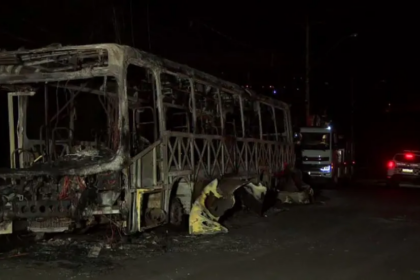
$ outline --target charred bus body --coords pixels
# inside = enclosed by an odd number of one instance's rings
[[[170,222],[179,226],[184,216],[189,215],[195,199],[209,180],[228,174],[247,179],[263,175],[268,178],[286,163],[293,164],[294,156],[289,107],[284,103],[259,96],[236,85],[188,67],[129,47],[111,44],[66,47],[54,46],[41,49],[0,53],[0,93],[8,95],[9,115],[10,169],[0,170],[0,176],[5,182],[0,187],[0,234],[12,234],[14,222],[24,221],[28,229],[35,232],[61,232],[107,222],[118,225],[127,235]]]

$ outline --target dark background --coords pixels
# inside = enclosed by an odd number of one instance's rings
[[[419,45],[417,35],[419,26],[414,6],[401,6],[394,3],[387,4],[341,3],[335,7],[327,3],[293,2],[289,3],[261,1],[237,2],[219,1],[201,2],[149,0],[145,1],[124,0],[116,1],[73,0],[45,1],[15,1],[6,3],[0,10],[0,24],[1,48],[12,50],[20,47],[35,48],[58,42],[64,45],[115,42],[130,45],[200,69],[242,85],[248,84],[256,88],[271,85],[275,86],[277,94],[272,96],[291,103],[294,120],[298,126],[303,121],[305,37],[305,18],[309,16],[311,23],[311,104],[313,113],[327,110],[335,125],[346,133],[350,132],[351,108],[351,93],[353,87],[357,159],[359,166],[384,167],[386,159],[397,149],[417,148],[419,141],[420,100],[418,81]],[[5,95],[0,97],[0,127],[1,135],[0,166],[8,165],[7,107]],[[348,36],[354,33],[359,34],[355,39]]]

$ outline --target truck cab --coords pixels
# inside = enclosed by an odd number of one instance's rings
[[[297,162],[300,168],[312,184],[326,184],[332,186],[336,186],[339,181],[344,182],[350,182],[353,176],[355,163],[354,158],[354,147],[352,141],[347,141],[345,137],[333,130],[329,124],[323,127],[301,127],[299,132],[295,133],[297,152]]]
[[[325,182],[336,181],[336,179],[333,175],[333,134],[330,125],[326,127],[304,127],[300,128],[300,132],[298,144],[301,151],[301,168],[303,173],[309,175],[312,181],[318,181]]]

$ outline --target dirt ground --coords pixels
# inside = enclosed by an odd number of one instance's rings
[[[22,247],[25,237],[21,235],[20,240],[10,239],[0,244],[0,258],[1,280],[76,279],[126,280],[137,279],[159,280],[180,279],[266,279],[335,279],[339,280],[354,279],[420,279],[420,264],[417,257],[420,247],[420,189],[390,189],[360,186],[325,193],[330,199],[323,204],[290,207],[284,211],[271,213],[265,218],[243,213],[228,223],[229,233],[223,235],[196,237],[166,231],[162,229],[135,237],[129,242],[109,245],[108,239],[112,234],[109,230],[84,236],[60,235],[48,240]],[[102,247],[97,258],[89,258],[89,252],[96,246]],[[17,240],[20,246],[13,245]]]

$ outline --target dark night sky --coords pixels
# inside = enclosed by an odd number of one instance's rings
[[[313,61],[318,66],[314,69],[313,86],[326,81],[337,88],[344,76],[355,76],[363,83],[363,87],[375,88],[377,82],[386,78],[389,87],[411,86],[415,76],[407,67],[417,59],[416,20],[409,17],[410,7],[402,8],[367,5],[346,5],[342,4],[340,8],[296,2],[292,5],[269,2],[258,4],[251,2],[227,5],[225,1],[212,1],[207,4],[156,0],[149,0],[149,17],[147,15],[147,1],[122,0],[118,1],[85,1],[69,0],[57,1],[14,1],[1,10],[0,27],[3,48],[14,49],[23,46],[29,48],[42,46],[54,42],[65,44],[81,44],[117,41],[113,22],[116,16],[120,24],[121,42],[148,50],[148,23],[149,18],[151,51],[177,61],[186,63],[217,75],[223,72],[227,79],[242,83],[247,83],[248,72],[253,83],[260,82],[286,84],[295,76],[303,76],[304,40],[304,30],[301,26],[308,12],[314,22],[322,22],[312,27],[312,47]],[[360,36],[354,40],[343,40],[343,38],[355,32]],[[333,51],[327,51],[339,41],[343,41]],[[313,88],[314,93],[329,90]],[[264,73],[265,78],[256,73]]]
[[[279,80],[287,80],[290,76],[303,74],[302,68],[304,49],[304,31],[301,25],[308,10],[313,21],[322,22],[312,27],[312,49],[314,61],[321,61],[317,70],[325,76],[342,76],[355,67],[360,77],[374,80],[401,74],[402,63],[406,60],[412,61],[416,49],[415,22],[406,14],[410,12],[409,7],[399,10],[394,7],[370,7],[366,5],[336,8],[328,6],[305,5],[296,1],[294,5],[269,2],[257,5],[253,2],[226,5],[226,1],[212,1],[207,4],[188,4],[176,1],[149,0],[149,17],[147,15],[147,1],[122,0],[118,1],[86,1],[69,0],[57,1],[14,1],[1,10],[0,28],[3,48],[11,49],[23,46],[28,48],[41,46],[54,42],[65,44],[80,44],[116,41],[113,23],[114,13],[119,21],[122,43],[149,50],[147,17],[149,18],[152,52],[214,72],[222,70],[226,72],[251,71],[255,66],[269,68],[274,56],[274,67],[279,68],[276,72],[282,74]],[[326,52],[344,37],[356,31],[359,35],[358,40],[345,40],[326,57]],[[238,62],[242,66],[234,69]]]
[[[121,43],[149,50],[149,35],[152,52],[217,75],[241,84],[250,83],[293,87],[293,78],[304,76],[304,44],[305,32],[302,25],[307,13],[315,24],[312,28],[311,39],[311,50],[314,66],[312,80],[312,98],[315,110],[326,107],[337,118],[347,125],[351,77],[354,77],[355,94],[359,123],[369,123],[369,119],[376,118],[376,122],[370,122],[371,127],[381,120],[380,111],[390,100],[394,103],[419,102],[418,65],[419,60],[418,25],[414,5],[404,7],[381,3],[375,4],[342,3],[337,7],[296,2],[285,4],[270,1],[246,2],[211,1],[207,2],[167,1],[158,0],[140,1],[129,0],[111,1],[86,0],[36,1],[11,1],[0,10],[0,22],[1,48],[14,49],[21,47],[33,48],[59,42],[65,45],[113,42],[117,40],[113,22],[116,17],[119,22]],[[304,91],[287,92],[295,101],[301,98]],[[353,33],[359,34],[356,39],[342,39]],[[5,97],[0,97],[0,109],[4,110]],[[5,124],[2,120],[0,129],[4,136]],[[335,49],[329,51],[338,41],[342,41]]]

